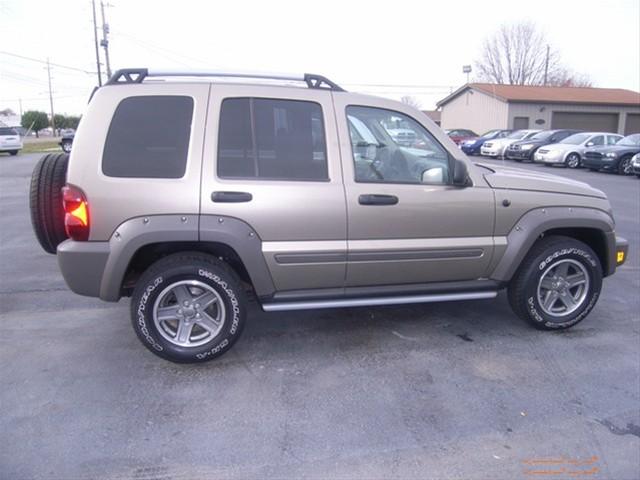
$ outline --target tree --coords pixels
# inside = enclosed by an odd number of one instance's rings
[[[41,111],[35,111],[32,110],[24,112],[22,116],[21,124],[23,128],[28,129],[32,129],[36,133],[36,137],[39,137],[39,131],[45,128],[49,125],[49,119],[46,113]]]
[[[418,101],[415,97],[409,96],[404,96],[401,98],[401,102],[410,106],[414,108],[419,109],[421,108],[421,104],[419,100]]]
[[[67,119],[68,118],[61,114],[55,114],[54,117],[54,122],[57,131],[59,132],[61,129],[66,128]]]
[[[65,128],[76,129],[77,129],[81,118],[80,116],[68,116],[67,118],[66,116]]]
[[[474,63],[481,80],[499,84],[528,85],[572,86],[591,86],[591,82],[586,76],[573,73],[569,69],[562,65],[559,52],[548,44],[542,32],[532,22],[523,22],[514,24],[505,24],[493,35],[484,40],[480,59]]]

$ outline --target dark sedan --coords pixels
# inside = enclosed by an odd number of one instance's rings
[[[491,130],[485,133],[481,136],[477,138],[464,141],[459,144],[460,148],[468,155],[479,155],[481,148],[484,144],[487,141],[506,137],[506,136],[512,132],[512,130],[495,129],[496,130]]]
[[[623,175],[628,175],[633,174],[631,160],[634,155],[640,152],[640,134],[633,134],[623,138],[619,142],[614,145],[590,148],[585,152],[583,160],[583,166],[593,171],[602,170],[616,172]]]
[[[559,130],[544,130],[525,140],[513,143],[506,149],[505,154],[506,158],[517,161],[533,161],[533,156],[537,149],[545,145],[553,144],[557,143],[571,135],[581,132],[580,130],[566,129]]]

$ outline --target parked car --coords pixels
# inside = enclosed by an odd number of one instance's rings
[[[0,127],[0,152],[7,152],[12,155],[16,155],[23,147],[23,143],[22,139],[19,134],[14,128],[10,127]]]
[[[73,141],[75,136],[75,131],[73,131],[64,133],[59,143],[62,149],[65,153],[70,153],[72,148]]]
[[[506,149],[508,146],[518,141],[527,139],[541,131],[538,129],[525,129],[513,131],[508,135],[502,138],[491,140],[484,143],[481,148],[481,155],[497,158],[500,157],[504,157]]]
[[[639,179],[640,177],[640,153],[634,155],[631,160],[631,165],[632,173],[636,175]]]
[[[601,170],[615,172],[624,175],[632,174],[631,158],[636,154],[640,152],[640,133],[636,133],[625,137],[614,145],[590,148],[585,153],[583,161],[583,165],[593,171]]]
[[[129,295],[132,326],[141,342],[151,352],[170,361],[185,363],[208,361],[227,352],[240,337],[249,311],[248,290],[266,312],[493,298],[505,287],[514,312],[539,330],[567,329],[584,319],[597,303],[604,279],[626,260],[628,243],[616,236],[612,208],[604,193],[583,183],[543,174],[472,163],[428,118],[401,102],[349,93],[321,75],[278,76],[283,85],[217,82],[229,72],[153,72],[146,69],[120,70],[94,94],[71,154],[47,154],[34,167],[30,191],[31,218],[36,237],[45,251],[56,254],[61,273],[72,292],[114,302]],[[384,125],[400,125],[412,130],[417,140],[411,148],[397,145]],[[182,77],[200,76],[199,81],[171,81],[173,76]],[[304,82],[305,88],[289,85],[294,81]],[[69,336],[69,349],[77,341]]]
[[[465,129],[448,129],[444,131],[451,139],[455,143],[458,145],[463,141],[478,137],[476,133],[471,130]]]
[[[624,137],[621,135],[604,132],[584,132],[571,135],[558,143],[547,145],[538,149],[534,155],[534,161],[550,166],[555,165],[563,165],[570,168],[577,168],[581,166],[584,153],[588,148],[596,146],[614,145]]]
[[[459,144],[461,149],[468,155],[479,155],[482,147],[486,141],[503,138],[512,132],[512,130],[495,129],[484,133],[484,134],[477,138],[464,141]]]
[[[529,139],[516,142],[510,145],[506,150],[506,158],[517,161],[532,161],[535,153],[540,147],[551,144],[557,143],[569,136],[580,132],[579,130],[563,129],[557,130],[544,130],[530,137]]]

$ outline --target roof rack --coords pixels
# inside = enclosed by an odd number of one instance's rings
[[[145,68],[127,68],[116,71],[107,82],[106,85],[136,84],[142,83],[146,78],[153,77],[214,77],[237,78],[249,78],[275,80],[294,81],[305,82],[308,88],[315,89],[322,89],[336,91],[346,91],[332,81],[321,75],[305,73],[306,74],[271,74],[256,72],[240,72],[212,70],[183,71],[173,70],[152,70]]]

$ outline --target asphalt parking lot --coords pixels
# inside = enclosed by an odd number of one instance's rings
[[[553,168],[553,173],[588,182],[608,193],[616,215],[618,234],[630,240],[630,258],[604,285],[603,295],[591,315],[575,328],[563,333],[537,332],[513,316],[503,293],[495,300],[393,307],[344,309],[266,314],[253,305],[246,331],[234,348],[220,360],[197,366],[173,365],[150,354],[138,341],[130,325],[127,298],[114,305],[68,292],[58,271],[55,257],[44,253],[37,244],[30,225],[27,193],[31,171],[39,155],[0,156],[0,364],[0,384],[0,478],[91,478],[160,480],[196,478],[427,478],[504,479],[532,478],[534,471],[567,468],[564,473],[547,473],[543,478],[578,478],[637,479],[640,475],[640,181],[634,177]],[[523,168],[548,171],[544,166],[523,164]]]

